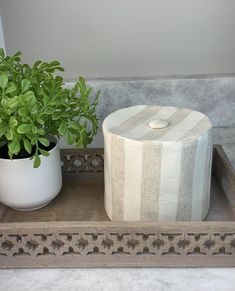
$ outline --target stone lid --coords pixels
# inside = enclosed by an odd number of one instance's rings
[[[211,123],[208,117],[200,112],[185,108],[181,108],[166,106],[163,107],[159,106],[152,106],[138,105],[121,109],[114,112],[107,116],[103,123],[103,130],[119,136],[121,137],[139,141],[170,141],[185,142],[197,139],[208,131],[211,127]]]

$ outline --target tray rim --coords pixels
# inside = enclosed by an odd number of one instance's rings
[[[235,227],[235,220],[227,221],[189,221],[167,222],[156,222],[120,221],[79,221],[68,221],[64,220],[62,221],[56,221],[34,222],[6,222],[2,223],[0,220],[0,231],[17,229],[20,230],[21,228],[26,230],[38,228],[49,228],[70,227],[68,226],[77,227],[98,227],[102,228],[113,227],[148,227],[152,228],[153,227],[157,228],[161,227],[170,228],[180,228],[191,227],[195,228],[206,227],[210,227],[215,226],[221,228],[225,227],[229,229]],[[216,161],[220,163],[222,162],[224,167],[226,168],[226,173],[233,178],[235,183],[235,171],[224,150],[221,145],[217,144],[213,146],[213,156],[215,156]],[[90,149],[84,149],[80,150],[74,149],[61,149],[61,155],[65,155],[73,153],[77,153],[81,152],[84,154],[98,153],[103,154],[103,148],[92,148]],[[217,171],[213,162],[212,168],[212,172],[215,176],[217,181],[220,182]],[[234,185],[234,193],[235,191],[235,184]],[[82,177],[78,178],[82,180]],[[220,187],[222,185],[219,183]],[[225,192],[223,188],[221,189]],[[235,192],[234,197],[235,199]]]
[[[210,221],[194,222],[190,221],[174,222],[124,222],[102,221],[51,221],[47,222],[16,222],[0,223],[0,268],[18,268],[71,267],[235,267],[235,221]],[[232,187],[233,197],[235,196],[235,172],[221,145],[215,145],[214,150],[216,165],[213,165],[213,172],[219,184],[226,175],[227,186]],[[36,257],[33,251],[29,256],[15,256],[14,252],[18,253],[22,250],[28,249],[26,243],[36,240],[38,236],[48,236],[45,242],[39,242],[39,248],[47,248],[55,254],[51,255],[43,254]],[[88,242],[88,250],[80,253],[69,253],[65,255],[58,250],[52,248],[52,244],[59,240],[65,243],[65,249],[72,245],[76,249],[75,242],[84,237]],[[140,257],[134,248],[129,253],[119,254],[119,249],[129,250],[124,244],[134,239],[138,241],[139,246],[137,248],[142,255]],[[115,255],[104,247],[103,243],[106,238],[114,238],[114,245],[113,250]],[[155,250],[151,247],[150,242],[154,242],[154,239],[159,239],[163,241],[163,250]],[[12,245],[13,250],[4,256],[3,244],[10,241]],[[191,242],[187,250],[181,249],[179,245],[180,240]],[[96,154],[98,150],[102,155],[102,149],[85,150],[87,154],[92,153]],[[211,249],[207,248],[206,243],[210,242],[212,240],[215,242]],[[144,254],[146,246],[154,253]],[[98,246],[100,253],[89,256],[90,252],[93,254]],[[71,153],[71,150],[62,150],[62,154]],[[72,242],[64,237],[71,237]],[[74,154],[79,151],[73,150]],[[190,250],[190,254],[185,252]],[[120,241],[119,236],[123,237]],[[144,236],[148,237],[147,241]]]
[[[235,232],[235,221],[211,221],[189,222],[191,221],[183,222],[123,222],[101,221],[58,221],[56,222],[52,221],[47,222],[20,222],[0,223],[0,232],[2,233],[9,232],[18,230],[23,232],[37,229],[43,230],[47,229],[49,233],[51,230],[62,229],[95,228],[103,231],[108,228],[111,229],[123,228],[128,229],[158,229],[164,231],[165,228],[168,231],[182,230],[183,231],[201,231],[210,229],[211,230],[226,231]]]

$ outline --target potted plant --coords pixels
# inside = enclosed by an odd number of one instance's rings
[[[61,165],[58,138],[65,137],[69,145],[73,144],[77,147],[86,147],[92,140],[97,131],[98,122],[95,112],[100,91],[94,94],[92,88],[86,85],[85,79],[80,77],[78,82],[70,89],[64,87],[63,77],[55,75],[55,71],[64,71],[58,61],[47,62],[37,61],[31,66],[21,62],[21,51],[12,56],[5,56],[3,49],[0,49],[0,202],[17,210],[32,210],[40,208],[48,204],[60,191],[62,184]]]

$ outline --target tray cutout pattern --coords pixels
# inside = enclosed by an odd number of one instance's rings
[[[113,222],[105,220],[92,221],[88,220],[39,221],[35,220],[23,222],[6,222],[0,223],[0,268],[49,267],[90,267],[167,266],[194,266],[198,267],[215,266],[235,266],[235,221],[232,219],[198,222],[159,223],[153,222],[140,223],[130,222]],[[103,149],[74,150],[68,149],[60,151],[63,163],[63,174],[69,182],[72,175],[71,185],[81,177],[89,176],[80,185],[79,192],[88,194],[84,190],[91,178],[99,181],[99,186],[103,178]],[[214,176],[220,188],[219,193],[226,196],[221,201],[226,200],[226,208],[234,214],[235,173],[220,146],[216,146],[213,159],[214,165]],[[227,184],[222,183],[226,178]],[[219,211],[219,207],[213,211]]]
[[[108,233],[82,232],[80,233],[53,233],[47,234],[43,233],[39,234],[3,235],[0,238],[0,257],[5,256],[9,257],[24,256],[30,256],[34,257],[41,256],[64,256],[68,255],[79,256],[85,256],[94,255],[105,256],[128,255],[133,256],[146,255],[163,256],[167,255],[186,256],[216,256],[218,255],[235,256],[235,233],[198,233],[182,232],[142,233],[133,232],[123,233],[118,233],[112,232]]]
[[[89,149],[85,150],[67,149],[69,150],[63,149],[61,152],[62,170],[64,175],[79,174],[83,173],[88,174],[88,173],[93,174],[98,174],[98,173],[102,174],[104,171],[104,164],[103,149]]]

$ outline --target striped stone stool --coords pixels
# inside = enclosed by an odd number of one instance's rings
[[[194,221],[203,220],[208,212],[210,202],[210,184],[212,155],[211,132],[211,123],[207,116],[199,112],[183,108],[151,106],[144,106],[140,105],[121,109],[109,115],[103,122],[104,146],[105,154],[104,158],[105,180],[105,209],[110,219],[114,221]]]

